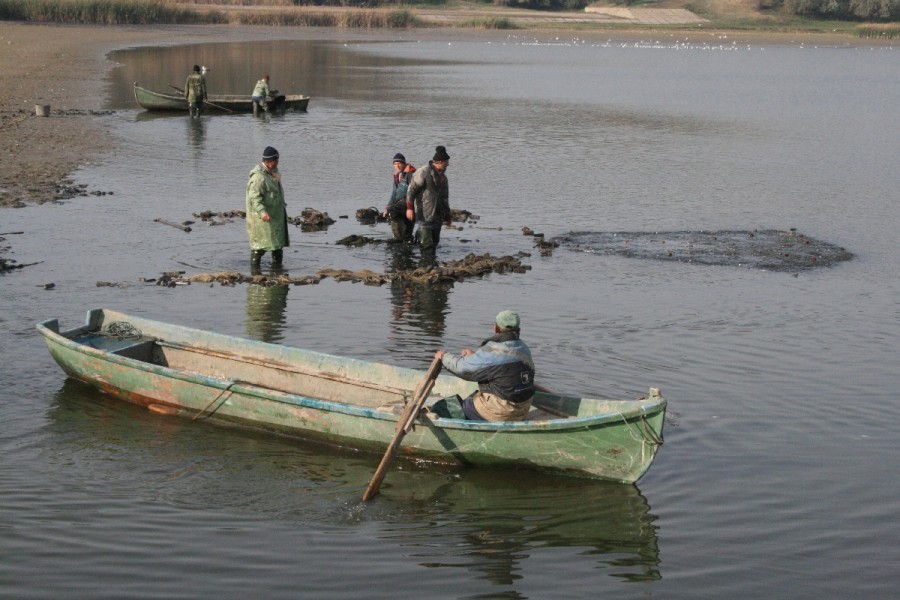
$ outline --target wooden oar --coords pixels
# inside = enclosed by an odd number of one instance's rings
[[[206,100],[205,103],[218,109],[233,113],[234,111],[223,106],[214,103],[210,101]],[[176,90],[183,94],[184,94],[184,90],[173,85],[169,83],[169,87]]]
[[[367,501],[378,494],[380,485],[384,478],[388,468],[399,448],[402,439],[412,427],[434,385],[436,379],[442,368],[441,358],[435,357],[430,366],[425,379],[416,390],[414,397],[406,406],[398,420],[396,433],[369,484],[362,498],[363,502]]]

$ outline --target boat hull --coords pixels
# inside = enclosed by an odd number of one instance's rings
[[[143,88],[134,84],[134,96],[139,105],[149,111],[188,112],[189,108],[187,100],[181,95],[156,92]],[[208,113],[248,113],[254,111],[250,95],[210,95],[202,110]],[[301,95],[278,95],[270,104],[271,110],[276,111],[293,110],[306,111],[309,103],[309,97]]]
[[[138,318],[103,309],[89,311],[86,326],[61,333],[55,318],[38,325],[53,358],[69,376],[91,385],[112,396],[157,412],[295,437],[382,454],[395,433],[399,411],[423,376],[419,371],[242,339]],[[442,416],[429,410],[405,437],[399,455],[449,464],[516,467],[633,483],[647,471],[661,443],[666,403],[659,394],[633,401],[604,400],[537,394],[534,402],[543,418],[510,423],[476,422]],[[430,404],[437,408],[442,397],[469,394],[475,386],[449,374],[438,377]],[[138,341],[112,341],[98,334],[106,324],[126,322],[144,334]],[[543,408],[555,414],[569,413],[568,418],[554,418]]]

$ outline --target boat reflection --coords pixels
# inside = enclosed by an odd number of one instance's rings
[[[480,571],[484,577],[499,585],[508,585],[523,577],[523,562],[546,548],[574,548],[580,557],[589,555],[608,575],[628,581],[645,581],[661,579],[655,520],[646,499],[635,486],[514,471],[489,469],[465,469],[450,477],[392,472],[389,476],[390,486],[385,487],[381,501],[403,505],[403,512],[419,521],[428,531],[403,529],[398,535],[406,537],[405,544],[422,548],[414,555],[425,561],[444,561],[440,566]],[[436,545],[454,548],[452,565],[434,555]]]
[[[275,343],[281,342],[284,338],[284,331],[286,323],[286,310],[289,285],[265,285],[247,284],[246,325],[247,337],[264,342]]]
[[[592,570],[625,581],[645,581],[661,579],[656,519],[645,497],[636,486],[502,469],[459,469],[405,463],[390,470],[378,498],[363,505],[360,500],[380,457],[251,432],[210,427],[186,419],[163,416],[112,399],[91,387],[69,378],[55,395],[48,416],[48,459],[65,461],[67,471],[73,479],[112,485],[138,503],[163,501],[198,514],[210,507],[227,511],[236,522],[243,517],[290,523],[299,530],[327,526],[374,526],[380,542],[396,545],[422,567],[476,572],[496,585],[515,585],[538,560],[568,558],[555,566],[556,578],[565,577],[565,569]]]

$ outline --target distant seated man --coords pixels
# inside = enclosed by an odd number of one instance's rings
[[[478,350],[465,349],[458,355],[439,350],[435,356],[441,360],[443,367],[462,379],[478,382],[479,390],[461,402],[466,419],[488,421],[512,421],[523,420],[530,409],[534,392],[534,381],[535,369],[530,350],[520,338],[520,322],[518,314],[510,310],[503,310],[495,318],[494,335],[484,340]]]

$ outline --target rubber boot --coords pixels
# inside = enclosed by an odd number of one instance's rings
[[[251,250],[251,266],[259,266],[262,258],[265,253],[265,250]]]
[[[274,265],[281,265],[283,261],[283,249],[280,249],[272,251],[272,261]]]

